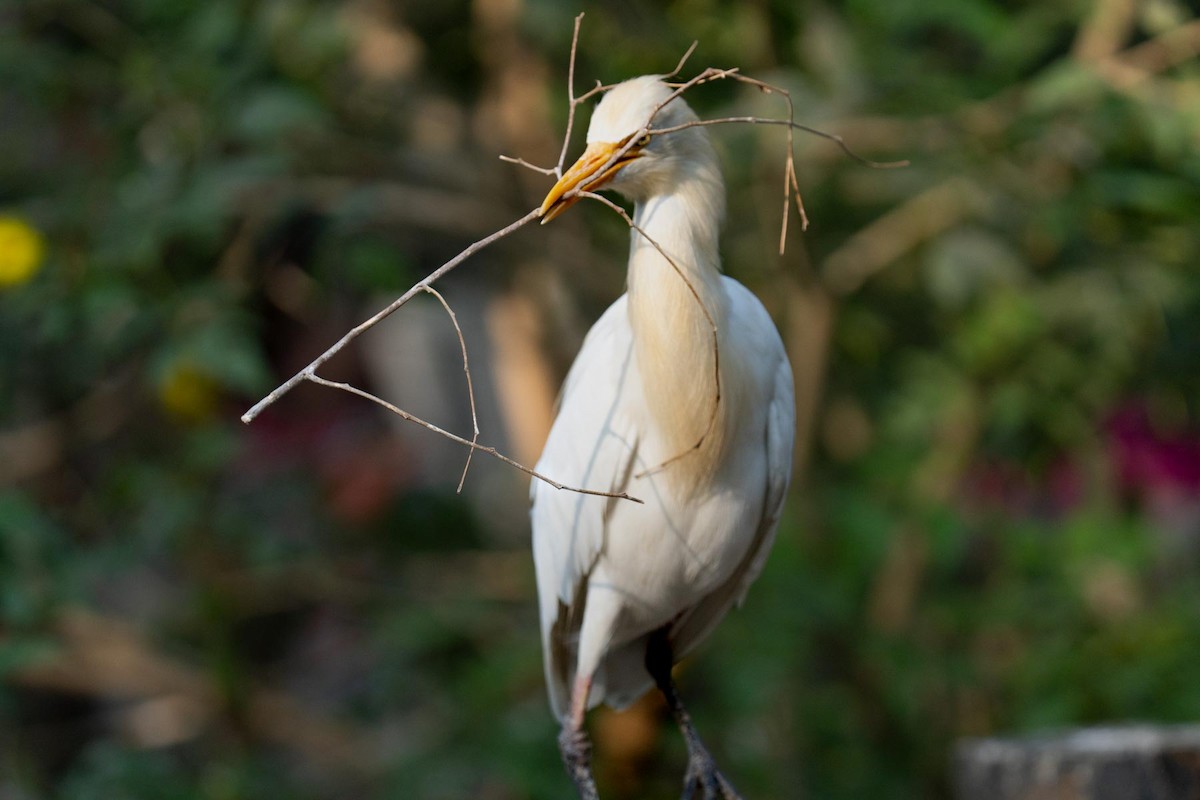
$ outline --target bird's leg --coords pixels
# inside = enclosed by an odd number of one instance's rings
[[[575,784],[581,800],[598,800],[598,794],[590,766],[591,745],[584,728],[584,722],[592,680],[592,676],[577,676],[572,692],[570,713],[564,721],[559,738],[559,747],[567,773]]]
[[[697,790],[701,791],[699,797],[705,800],[742,800],[740,796],[729,782],[719,771],[711,755],[701,740],[677,693],[671,673],[673,655],[665,627],[654,633],[647,644],[646,666],[661,692],[684,737],[688,753],[688,762],[681,800],[692,800],[697,797]]]

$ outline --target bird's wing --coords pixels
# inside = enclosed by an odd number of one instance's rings
[[[638,446],[637,424],[628,412],[631,397],[639,392],[637,371],[633,366],[632,342],[624,296],[610,307],[588,334],[564,384],[558,413],[536,471],[570,486],[605,491],[622,491],[629,483]],[[578,635],[586,579],[603,548],[606,525],[615,503],[629,502],[560,490],[535,478],[531,485],[533,548],[538,588],[547,678],[556,715],[564,712],[569,691],[569,672],[573,667],[573,639]]]
[[[675,657],[680,659],[706,637],[732,606],[743,603],[750,586],[762,571],[774,541],[791,477],[795,429],[794,381],[790,365],[773,324],[759,302],[738,283],[731,287],[731,296],[743,300],[744,316],[763,336],[764,361],[775,364],[773,374],[767,382],[769,397],[763,432],[763,451],[766,467],[761,515],[755,523],[754,537],[745,557],[730,579],[695,606],[676,623],[671,634]]]
[[[758,528],[758,542],[739,582],[735,594],[737,605],[742,604],[749,587],[762,571],[771,548],[782,512],[791,476],[795,430],[794,382],[789,362],[784,357],[776,371],[773,396],[769,407],[766,432],[767,480],[763,507],[764,513]]]

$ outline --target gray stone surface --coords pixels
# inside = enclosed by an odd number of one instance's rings
[[[955,797],[959,800],[1200,800],[1200,725],[1172,726],[1124,725],[1083,729],[1021,738],[994,738],[963,740],[956,750],[952,769]]]

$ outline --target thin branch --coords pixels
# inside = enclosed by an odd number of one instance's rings
[[[685,52],[673,70],[661,77],[664,81],[670,78],[677,76],[682,70],[689,58],[698,47],[699,41],[695,39]]]
[[[729,78],[754,86],[764,93],[782,95],[787,105],[788,115],[786,120],[749,116],[720,118],[715,120],[699,120],[659,129],[648,128],[645,132],[651,135],[667,133],[699,126],[737,122],[753,124],[774,124],[787,126],[787,152],[785,162],[783,210],[780,235],[780,254],[785,253],[789,198],[794,197],[801,221],[802,230],[807,229],[808,221],[796,175],[793,130],[801,130],[836,142],[846,154],[863,164],[877,168],[889,168],[907,166],[908,162],[875,162],[859,156],[851,150],[841,137],[795,122],[793,101],[787,90],[741,74],[737,68],[724,69],[708,68],[690,80],[679,84],[668,84],[676,90],[669,98],[657,107],[651,115],[651,121],[662,107],[694,86],[718,80]]]
[[[249,409],[241,418],[246,424],[303,380],[361,396],[399,415],[470,449],[458,487],[461,492],[475,450],[480,450],[560,490],[643,502],[623,492],[608,492],[566,486],[478,443],[479,430],[465,340],[452,308],[432,284],[471,255],[540,217],[540,209],[534,209],[509,225],[473,243],[409,289],[403,295],[354,328],[313,361]],[[317,375],[317,370],[356,338],[390,315],[423,290],[437,298],[450,317],[460,342],[472,413],[473,437],[470,441],[444,430],[352,385],[330,381]],[[795,122],[793,103],[787,91],[740,74],[738,68],[708,68],[685,82],[668,84],[674,92],[652,110],[643,127],[623,144],[595,174],[600,177],[632,148],[643,135],[659,135],[697,126],[732,123],[787,125],[787,154],[784,177],[784,211],[780,242],[781,254],[786,239],[789,197],[794,197],[803,227],[808,225],[795,169],[793,131],[799,129],[833,141],[849,156],[870,167],[887,168],[905,166],[908,162],[874,162],[856,155],[840,137]],[[788,107],[788,118],[730,117],[711,120],[696,120],[676,126],[653,129],[653,120],[668,103],[697,85],[724,79],[733,79],[752,85],[767,93],[783,94]],[[562,197],[586,196],[609,206],[660,252],[684,282],[701,309],[709,325],[713,342],[713,366],[716,388],[712,412],[703,434],[692,448],[674,456],[658,466],[638,474],[638,478],[656,472],[700,448],[715,426],[722,395],[718,330],[710,310],[704,305],[691,281],[671,256],[636,224],[624,209],[591,191],[595,180],[576,186]],[[612,88],[597,81],[595,86],[580,96],[574,94],[575,70],[582,15],[575,17],[568,73],[568,120],[557,164],[552,168],[539,167],[519,158],[500,156],[505,161],[561,178],[579,104]],[[692,44],[666,79],[679,74],[698,44]]]
[[[521,158],[515,158],[507,155],[501,154],[499,159],[508,163],[512,163],[549,176],[557,175],[556,168],[552,167],[540,167],[529,162]]]
[[[644,502],[626,493],[617,493],[573,487],[558,482],[502,454],[493,447],[485,447],[444,430],[413,415],[369,393],[347,384],[330,381],[316,374],[316,370],[357,337],[400,308],[419,292],[430,292],[444,301],[439,294],[431,290],[431,284],[475,252],[508,235],[539,216],[539,209],[533,209],[520,219],[469,246],[454,258],[444,264],[383,309],[354,328],[302,370],[271,392],[242,416],[243,423],[250,423],[265,409],[301,382],[306,381],[342,390],[366,398],[391,411],[406,420],[413,422],[467,447],[484,452],[558,489],[599,496],[630,500],[640,503]],[[468,373],[468,383],[472,396],[472,407],[474,419],[473,391]],[[457,330],[457,321],[451,311]]]
[[[461,492],[475,450],[480,450],[558,489],[605,497],[642,501],[623,492],[618,493],[570,487],[528,468],[500,453],[492,447],[478,445],[479,430],[472,381],[464,338],[455,314],[442,295],[432,288],[432,284],[471,255],[528,223],[541,215],[536,208],[520,219],[474,243],[414,285],[399,298],[351,330],[303,369],[258,402],[241,417],[244,423],[250,423],[265,409],[301,382],[305,380],[345,391],[369,399],[405,419],[421,425],[469,448],[469,453],[458,487]],[[449,315],[459,338],[472,414],[473,438],[469,441],[439,428],[373,395],[350,385],[331,382],[317,375],[317,369],[340,352],[353,340],[407,303],[411,298],[421,291],[434,295]],[[600,83],[580,97],[574,97],[574,71],[582,13],[576,17],[572,41],[568,93],[570,101],[567,129],[557,166],[553,169],[539,168],[520,159],[503,158],[546,174],[561,176],[578,105],[594,95],[609,88]]]
[[[693,86],[699,85],[727,77],[740,71],[740,67],[726,68],[717,68],[709,67],[687,81],[677,82],[666,82],[669,87],[678,90],[662,104],[664,105]]]
[[[466,346],[464,337],[455,313],[442,295],[431,286],[426,285],[424,290],[436,298],[449,316],[459,340],[467,386],[472,421],[473,433],[471,441],[472,447],[468,451],[468,455],[456,492],[461,493],[474,453],[474,445],[477,444],[480,432],[476,410],[476,406],[471,373],[469,366]]]
[[[575,17],[568,71],[567,93],[568,97],[568,119],[558,160],[555,166],[550,168],[536,166],[522,159],[501,155],[501,160],[531,169],[542,174],[555,176],[561,178],[573,131],[576,111],[577,107],[597,94],[607,91],[613,87],[597,80],[595,86],[579,97],[574,94],[576,60],[581,22],[585,14],[582,12]],[[696,47],[695,42],[689,52]]]
[[[306,374],[303,379],[321,385],[346,392],[370,401],[405,419],[464,446],[487,454],[557,489],[584,494],[632,501],[644,505],[642,500],[623,492],[608,492],[575,487],[560,483],[547,476],[525,466],[501,453],[493,447],[481,445],[458,436],[420,418],[372,394],[347,383],[331,381],[314,374]]]
[[[566,157],[569,148],[574,121],[575,112],[578,104],[574,95],[575,71],[579,34],[584,13],[580,12],[574,19],[574,24],[568,70],[567,92],[568,98],[568,118],[562,146],[554,171],[557,176],[561,178]]]
[[[807,229],[809,220],[805,209],[801,192],[799,186],[794,161],[790,161],[787,173],[790,178],[792,193],[802,225],[802,231]],[[784,248],[783,236],[781,236],[780,252],[782,253]],[[785,206],[788,193],[785,188]],[[784,235],[786,235],[786,226],[784,229]]]
[[[779,241],[779,252],[781,256],[785,252],[789,218],[789,203],[791,194],[792,180],[794,173],[794,167],[790,158],[785,165],[783,206],[781,216],[781,223]],[[801,231],[807,230],[808,221],[806,215],[801,214]]]
[[[593,192],[583,192],[581,196],[598,201],[613,210],[624,219],[628,226],[649,242],[667,261],[685,285],[702,312],[709,326],[712,339],[713,367],[715,394],[713,405],[705,428],[699,438],[690,448],[674,455],[656,466],[638,473],[634,476],[639,479],[661,471],[670,465],[692,453],[698,451],[715,427],[718,412],[722,398],[722,387],[717,327],[711,312],[701,300],[693,284],[672,256],[667,253],[658,242],[647,234],[629,215],[625,209],[608,199]]]
[[[429,286],[470,256],[527,224],[539,216],[539,209],[533,209],[520,219],[472,244],[428,275],[387,306],[348,332],[333,345],[309,364],[258,402],[240,417],[243,423],[250,423],[265,409],[304,380],[314,375],[317,369],[347,346],[350,342],[404,305],[415,295]]]
[[[596,79],[596,85],[586,93],[575,98],[573,102],[578,105],[596,95],[614,88],[615,84],[611,84],[607,85]]]
[[[882,162],[865,158],[851,149],[842,136],[830,133],[790,120],[749,116],[736,116],[713,119],[696,120],[665,128],[650,129],[648,133],[655,135],[670,133],[687,128],[722,124],[739,123],[773,125],[781,125],[806,132],[834,142],[848,156],[859,163],[874,169],[893,169],[907,167],[911,162],[907,159]]]

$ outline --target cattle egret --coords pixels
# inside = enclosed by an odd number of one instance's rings
[[[567,769],[583,798],[596,798],[584,721],[586,710],[600,703],[623,708],[657,684],[682,731],[689,751],[683,797],[737,798],[696,733],[672,683],[671,666],[704,639],[759,575],[773,540],[790,477],[795,422],[792,372],[778,333],[764,307],[742,284],[720,274],[717,232],[724,216],[725,192],[717,157],[703,126],[657,133],[698,119],[679,97],[659,77],[646,75],[612,87],[594,110],[583,155],[551,189],[542,207],[543,223],[558,215],[585,190],[612,189],[635,202],[626,291],[590,330],[568,375],[538,471],[581,486],[631,494],[644,503],[567,492],[534,480],[531,513],[546,676],[552,709],[563,725],[559,743]]]

